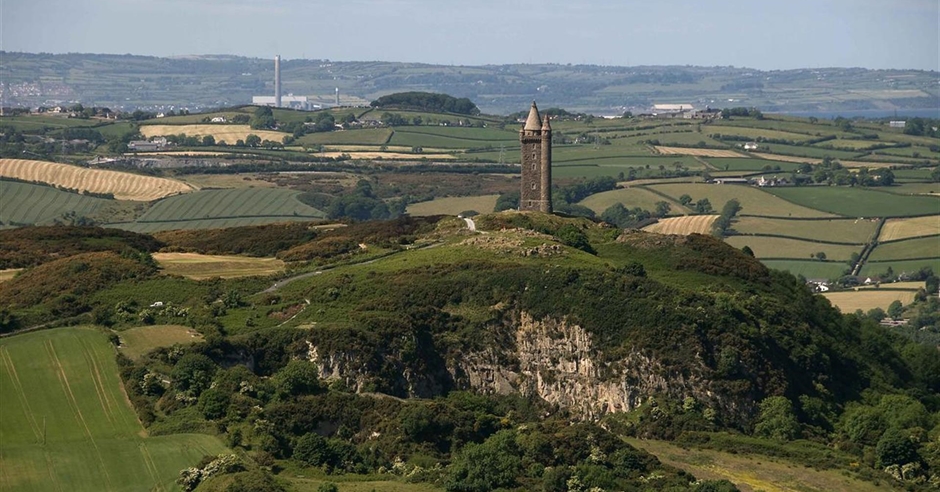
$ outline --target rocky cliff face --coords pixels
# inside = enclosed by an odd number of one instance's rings
[[[535,319],[523,311],[514,321],[515,347],[506,347],[507,354],[496,354],[493,350],[469,355],[462,360],[455,361],[450,368],[458,387],[470,387],[484,392],[505,393],[517,392],[527,395],[534,395],[566,409],[583,418],[596,419],[607,413],[633,410],[653,395],[660,394],[680,399],[690,395],[704,403],[712,403],[716,398],[707,388],[706,380],[696,374],[671,373],[654,358],[635,351],[613,363],[604,363],[594,344],[592,335],[578,325],[556,319]],[[498,363],[500,359],[504,360],[508,354],[516,361],[512,366]]]
[[[607,413],[633,410],[653,395],[666,395],[680,400],[690,395],[707,406],[723,406],[700,371],[681,373],[666,368],[655,358],[636,351],[614,362],[604,362],[594,344],[592,335],[581,327],[562,319],[535,319],[526,312],[512,314],[506,327],[514,343],[457,356],[447,361],[446,370],[433,374],[420,374],[401,365],[400,380],[393,384],[408,396],[430,397],[446,388],[471,389],[487,393],[507,394],[518,393],[528,396],[535,396],[563,408],[584,419],[597,419]],[[322,379],[342,379],[349,388],[358,391],[368,391],[369,383],[374,377],[363,362],[361,354],[351,353],[324,354],[314,345],[309,343],[308,358],[319,366]]]

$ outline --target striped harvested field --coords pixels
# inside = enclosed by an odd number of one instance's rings
[[[439,215],[437,214],[456,215],[465,211],[473,210],[479,213],[488,213],[493,211],[499,195],[483,195],[481,196],[455,197],[449,197],[439,198],[429,201],[416,203],[408,206],[406,211],[411,215],[416,216]]]
[[[914,237],[936,235],[940,234],[940,215],[932,215],[928,216],[900,219],[890,219],[886,221],[881,230],[878,240],[883,242]]]
[[[265,276],[281,272],[284,268],[284,264],[281,260],[274,258],[262,258],[228,255],[206,255],[195,253],[154,253],[153,257],[160,265],[165,274],[178,275],[197,280],[213,278],[235,278],[249,276]]]
[[[708,234],[714,221],[720,216],[716,215],[695,215],[662,219],[655,224],[643,228],[644,231],[662,234],[675,234],[686,235],[695,233],[704,234]]]
[[[102,194],[112,193],[117,200],[150,201],[168,196],[193,191],[192,187],[180,181],[170,179],[106,170],[92,169],[50,162],[16,159],[0,159],[0,176],[23,180],[47,183],[56,186]]]
[[[230,145],[234,144],[239,140],[245,140],[249,134],[257,135],[263,140],[270,140],[281,143],[283,138],[287,133],[268,130],[252,130],[249,125],[193,124],[195,125],[142,125],[139,132],[146,138],[161,136],[184,134],[188,136],[197,136],[201,137],[211,135],[217,143],[223,141]]]
[[[911,291],[871,289],[866,290],[843,292],[833,292],[823,294],[833,305],[837,307],[844,313],[852,313],[860,309],[865,312],[875,308],[887,309],[890,304],[896,300],[900,301],[904,306],[910,303],[914,300],[915,292]]]
[[[706,157],[720,157],[729,158],[744,157],[743,155],[732,150],[714,149],[703,149],[691,148],[675,147],[655,146],[655,148],[660,154],[669,155],[682,155]]]

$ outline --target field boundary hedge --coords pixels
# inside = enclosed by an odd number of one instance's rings
[[[785,239],[796,240],[813,243],[835,245],[858,246],[863,246],[869,243],[864,242],[856,243],[829,241],[790,236],[779,234],[755,233],[742,233],[732,230],[728,232],[728,236],[755,237],[765,237]]]

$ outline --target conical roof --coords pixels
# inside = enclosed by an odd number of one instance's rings
[[[534,131],[541,130],[542,126],[540,116],[535,102],[533,101],[530,111],[525,124],[523,130],[530,131]]]
[[[545,115],[542,125],[542,130],[545,131],[550,131],[551,129],[550,120],[550,116],[549,115]]]

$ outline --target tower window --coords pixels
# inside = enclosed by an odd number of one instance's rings
[[[534,183],[531,186],[533,191],[534,190],[535,190],[537,186],[538,185]]]

